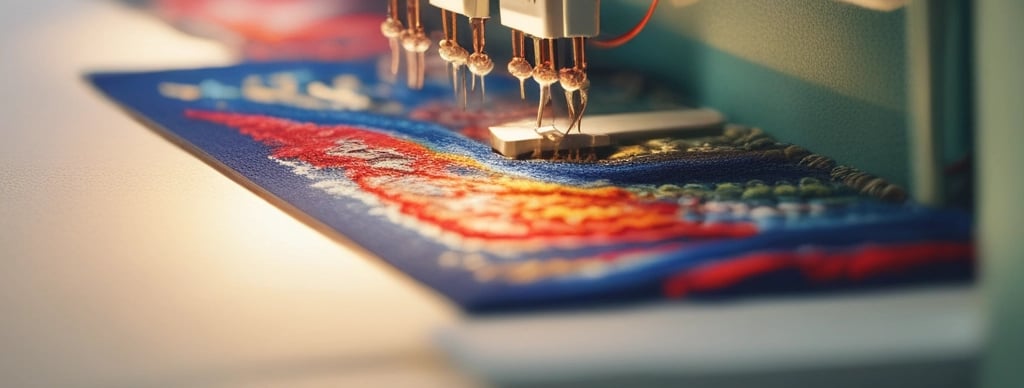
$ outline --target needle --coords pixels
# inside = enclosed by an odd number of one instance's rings
[[[439,42],[439,54],[443,60],[449,64],[455,97],[457,103],[459,100],[459,78],[461,78],[461,69],[467,62],[469,53],[457,43],[457,32],[456,13],[442,9],[442,25],[445,38]],[[462,105],[464,110],[466,105],[465,91],[465,82],[462,82]]]
[[[536,64],[532,72],[532,77],[540,86],[540,96],[537,115],[537,128],[539,129],[542,125],[542,120],[545,106],[551,101],[551,85],[559,81],[558,72],[555,70],[553,61],[554,55],[554,49],[552,40],[548,39],[534,38],[534,44]]]
[[[520,80],[520,92],[521,100],[525,100],[525,80],[531,77],[532,73],[532,68],[525,57],[525,34],[521,31],[512,29],[512,58],[507,66],[508,72]]]
[[[391,53],[391,64],[390,69],[392,76],[397,76],[400,64],[399,47],[399,38],[404,28],[398,16],[398,0],[389,0],[387,11],[387,17],[381,26],[382,34],[388,39]]]
[[[490,73],[494,68],[494,64],[485,50],[486,39],[485,38],[485,18],[470,18],[473,35],[473,43],[474,53],[469,56],[467,62],[468,67],[473,76],[473,85],[475,86],[476,77],[480,79],[481,89],[481,99],[485,98],[485,90],[484,77]]]
[[[572,37],[573,67],[561,69],[559,73],[559,82],[565,92],[570,118],[570,123],[566,131],[566,135],[576,125],[578,132],[582,132],[580,126],[583,114],[586,108],[588,100],[588,93],[590,83],[586,73],[586,63],[584,47],[585,45],[585,38],[581,37]],[[575,93],[579,93],[581,98],[578,111],[573,97]]]
[[[407,20],[408,28],[402,32],[400,36],[402,45],[407,52],[408,64],[407,68],[408,77],[407,82],[409,87],[413,89],[420,89],[424,86],[425,68],[425,52],[429,48],[431,41],[427,37],[421,24],[420,13],[419,0],[408,0],[407,5]]]

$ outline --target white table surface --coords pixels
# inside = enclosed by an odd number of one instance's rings
[[[655,308],[654,315],[615,311],[583,320],[577,315],[468,320],[439,296],[317,233],[133,121],[95,93],[79,77],[86,70],[182,68],[230,63],[230,55],[218,45],[185,36],[136,12],[101,1],[17,0],[0,3],[0,228],[0,386],[24,387],[159,386],[420,386],[454,387],[479,385],[441,358],[433,342],[441,327],[445,346],[473,370],[500,374],[559,373],[535,359],[531,364],[525,344],[545,345],[537,341],[501,341],[486,333],[572,332],[578,326],[612,335],[617,324],[639,322],[664,328],[695,319],[701,322],[680,337],[694,343],[691,359],[700,360],[699,347],[727,342],[735,354],[760,354],[765,362],[747,356],[744,365],[771,366],[771,344],[721,341],[742,334],[749,326],[724,324],[738,317],[776,316],[797,322],[800,312],[828,311],[829,299],[798,302],[790,319],[770,313],[786,302],[761,300],[718,307]],[[903,321],[947,317],[928,333],[901,345],[907,349],[955,358],[973,354],[981,343],[975,293],[970,288],[889,295],[877,306],[872,295],[852,296],[876,324],[914,305]],[[789,349],[811,349],[788,360],[835,355],[837,360],[871,357],[858,337],[840,337],[823,356],[821,346],[785,346]],[[797,325],[807,336],[790,336],[790,345],[798,338],[835,338],[835,333]],[[693,371],[719,370],[733,359],[719,354],[716,365],[693,363]],[[880,325],[876,330],[911,330],[913,325]],[[615,360],[595,354],[591,366]]]
[[[430,343],[430,330],[455,319],[457,312],[443,300],[419,286],[317,233],[146,129],[100,97],[79,78],[85,70],[178,68],[229,63],[229,54],[216,44],[186,37],[148,17],[105,1],[0,1],[0,135],[0,386],[233,386],[281,382],[284,386],[354,383],[394,386],[412,380],[420,384],[444,387],[464,384],[452,369],[437,366]]]

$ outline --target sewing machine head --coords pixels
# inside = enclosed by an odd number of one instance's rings
[[[535,129],[540,129],[545,111],[552,98],[552,87],[557,83],[565,92],[569,118],[564,129],[566,134],[574,127],[579,128],[588,100],[589,86],[585,49],[586,39],[599,35],[600,0],[501,0],[497,10],[502,24],[511,30],[511,55],[506,67],[509,73],[520,80],[520,97],[526,99],[525,82],[531,78],[540,86],[540,92]],[[475,90],[478,82],[481,95],[485,93],[485,78],[494,68],[494,62],[486,50],[485,22],[493,16],[489,0],[430,0],[430,4],[440,9],[443,36],[438,42],[438,53],[448,66],[456,95],[465,107],[468,93],[463,71],[468,69],[472,78],[471,90]],[[407,82],[410,88],[422,88],[424,80],[424,53],[429,45],[421,18],[422,10],[419,0],[406,1],[406,27],[402,27],[398,0],[389,0],[387,18],[382,25],[382,32],[390,41],[392,53],[391,73],[397,75],[400,65],[399,46],[406,51]],[[457,31],[463,17],[467,19],[472,32],[471,53],[460,44]],[[558,67],[557,41],[571,41],[571,63]],[[533,65],[527,58],[527,37],[533,41]]]

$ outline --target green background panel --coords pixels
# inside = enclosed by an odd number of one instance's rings
[[[782,141],[796,143],[905,186],[908,181],[906,119],[905,11],[879,12],[829,0],[704,0],[685,6],[676,6],[687,1],[662,1],[648,28],[629,44],[612,50],[591,49],[589,53],[593,65],[642,70],[674,84],[698,103],[721,110],[734,122],[763,127]],[[602,31],[613,34],[626,30],[642,17],[649,3],[645,0],[606,1],[602,9]]]

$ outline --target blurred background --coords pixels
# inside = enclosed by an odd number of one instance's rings
[[[1024,356],[1024,289],[1018,279],[1024,274],[1022,157],[1024,110],[1024,48],[1019,43],[1024,6],[1016,1],[858,1],[858,6],[830,0],[741,0],[666,1],[638,39],[616,50],[593,52],[593,65],[642,71],[743,123],[762,126],[782,141],[797,143],[906,186],[921,202],[972,209],[978,217],[982,284],[827,298],[758,300],[725,306],[647,305],[611,310],[486,317],[466,316],[436,294],[314,231],[136,123],[89,88],[80,75],[94,70],[154,70],[226,65],[242,60],[298,59],[340,60],[382,53],[378,27],[383,1],[162,1],[12,0],[0,5],[0,208],[0,383],[13,387],[399,386],[456,387],[492,386],[959,386],[1020,387],[1024,382],[1017,361]],[[605,0],[603,29],[623,32],[642,17],[649,1]],[[508,34],[491,22],[489,37]]]

